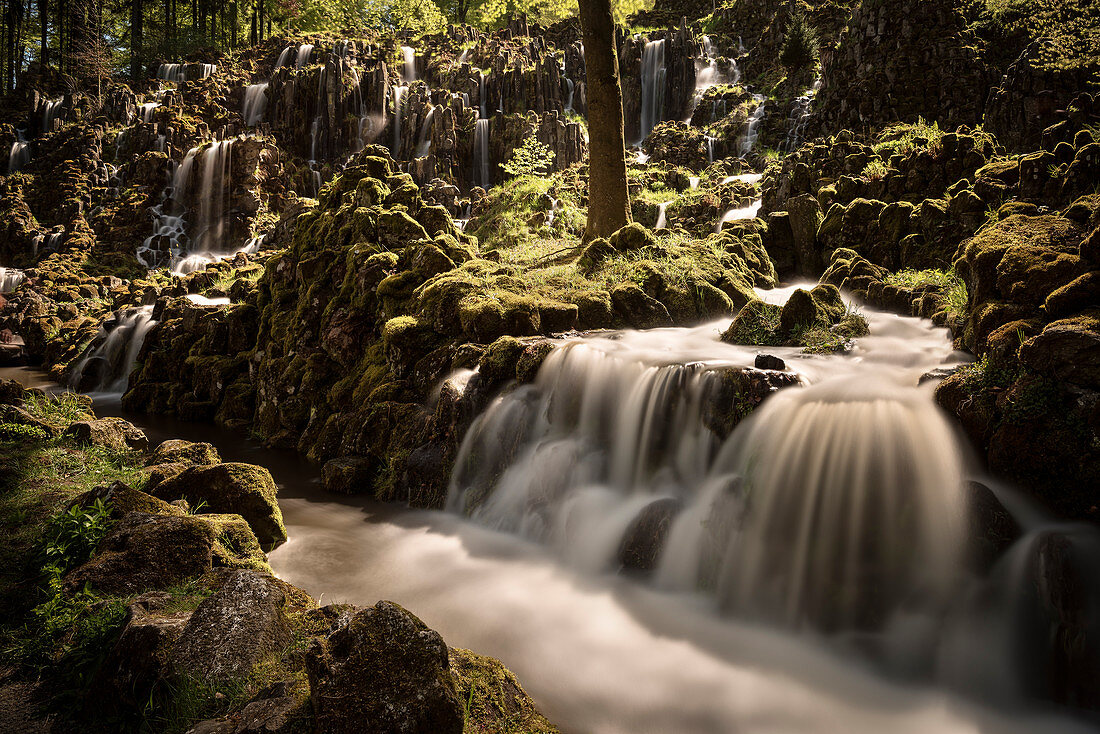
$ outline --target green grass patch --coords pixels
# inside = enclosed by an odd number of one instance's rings
[[[908,289],[914,289],[931,285],[941,289],[949,312],[952,316],[957,317],[965,313],[968,300],[968,295],[965,282],[952,270],[943,270],[933,269],[917,270],[907,269],[888,275],[884,282],[890,285]]]

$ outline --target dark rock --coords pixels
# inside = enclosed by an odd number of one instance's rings
[[[228,577],[217,592],[203,601],[193,613],[171,652],[168,665],[174,674],[196,680],[229,681],[247,676],[258,661],[266,655],[280,650],[289,641],[291,634],[282,610],[286,600],[283,589],[272,577],[250,570],[236,570]]]
[[[449,663],[448,650],[441,637],[413,615],[392,602],[381,601],[373,607],[357,611],[326,638],[316,641],[306,654],[306,667],[309,678],[315,726],[320,731],[337,734],[461,734],[464,726],[463,704],[459,699]]]
[[[674,518],[682,507],[682,502],[674,498],[667,498],[653,501],[641,511],[631,524],[624,535],[618,554],[619,561],[625,568],[645,572],[651,571],[655,568]]]
[[[781,358],[767,354],[758,354],[755,359],[754,365],[757,369],[770,370],[786,370],[786,364]]]
[[[208,443],[198,443],[175,439],[169,439],[159,444],[153,451],[146,463],[147,466],[171,463],[180,463],[186,465],[211,465],[220,463],[221,459],[215,447]]]
[[[343,457],[327,461],[322,468],[322,485],[328,491],[343,494],[361,494],[370,492],[376,468],[376,463],[368,457]]]
[[[157,497],[167,501],[184,499],[195,508],[203,502],[208,511],[239,514],[246,519],[265,549],[269,550],[285,540],[286,533],[276,498],[277,488],[268,470],[262,467],[239,463],[225,463],[211,466],[189,467],[175,476],[161,482],[152,492]]]

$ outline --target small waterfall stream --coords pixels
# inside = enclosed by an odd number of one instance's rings
[[[13,142],[12,146],[9,153],[8,172],[10,174],[18,171],[31,159],[31,153],[28,142],[23,139],[22,131],[17,131],[17,140]]]
[[[664,119],[664,109],[666,80],[665,39],[647,42],[644,48],[640,67],[641,91],[640,122],[639,143],[644,141],[654,127]]]
[[[409,84],[417,79],[416,66],[416,53],[414,48],[407,46],[401,46],[401,50],[403,58],[402,80],[405,84]]]
[[[481,118],[476,121],[474,144],[476,159],[478,166],[475,172],[478,185],[487,190],[492,186],[489,153],[490,120],[486,118]]]
[[[14,292],[25,278],[23,271],[17,269],[4,267],[0,266],[0,294],[8,294]]]
[[[266,93],[268,86],[267,82],[250,85],[246,88],[242,105],[242,115],[247,126],[254,126],[263,121],[268,101]]]
[[[152,319],[152,305],[120,310],[101,326],[98,334],[72,369],[69,376],[69,387],[83,391],[113,393],[124,392],[147,334],[157,324]]]

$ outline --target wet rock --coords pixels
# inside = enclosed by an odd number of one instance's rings
[[[702,407],[702,418],[705,425],[721,439],[727,438],[738,424],[763,402],[770,395],[780,389],[801,385],[800,378],[794,373],[783,371],[765,370],[745,367],[716,370],[712,373],[711,382]]]
[[[477,654],[465,649],[451,648],[449,652],[450,671],[455,681],[459,699],[468,703],[465,713],[466,723],[464,731],[506,731],[510,729],[528,734],[557,734],[557,729],[540,714],[514,674],[503,666],[498,660]]]
[[[171,652],[168,663],[173,674],[197,680],[228,681],[247,676],[258,661],[266,655],[280,650],[290,640],[291,634],[283,612],[286,597],[279,583],[270,576],[247,570],[237,570],[230,574],[216,593],[203,601],[190,617]]]
[[[318,730],[338,734],[461,734],[464,724],[463,708],[450,669],[448,650],[441,637],[413,615],[392,602],[381,601],[373,607],[357,611],[326,638],[316,641],[306,654],[306,667],[309,678],[315,725]]]
[[[755,357],[754,365],[757,369],[768,370],[777,370],[781,371],[786,370],[786,364],[781,358],[768,354],[759,354]]]
[[[249,523],[263,547],[269,550],[285,540],[286,533],[276,498],[277,488],[268,470],[262,467],[238,463],[226,463],[210,466],[189,467],[175,476],[163,481],[152,491],[155,496],[168,501],[184,498],[193,507],[203,506],[210,511],[239,514]]]
[[[619,547],[618,558],[623,567],[631,570],[647,572],[655,569],[673,520],[682,507],[682,502],[674,498],[666,498],[652,502],[641,511],[628,528]]]
[[[968,509],[970,550],[972,562],[981,573],[987,570],[1021,537],[1021,529],[1018,523],[999,501],[993,491],[983,484],[970,480],[965,486]]]
[[[327,461],[322,468],[322,484],[326,491],[343,494],[361,494],[370,492],[377,467],[375,461],[367,457],[343,457]]]
[[[171,439],[161,442],[152,453],[145,466],[151,466],[170,463],[180,463],[186,465],[211,465],[221,463],[221,459],[215,447],[208,443],[199,443],[176,439]]]
[[[144,433],[132,424],[120,418],[102,418],[93,420],[73,422],[65,431],[64,435],[71,438],[79,445],[91,445],[120,450],[132,449],[138,451],[148,450],[148,440]]]

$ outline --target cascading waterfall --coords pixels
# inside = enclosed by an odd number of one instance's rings
[[[423,157],[429,155],[431,144],[431,135],[432,127],[435,111],[435,107],[431,105],[423,121],[419,135],[416,153],[416,157]]]
[[[740,157],[744,158],[749,155],[755,145],[759,132],[759,127],[765,115],[765,109],[764,98],[759,95],[754,95],[754,101],[758,102],[758,107],[754,111],[747,124],[745,133],[742,139],[740,147]]]
[[[137,255],[144,266],[152,268],[158,264],[153,253],[168,251],[169,266],[174,273],[185,274],[234,252],[227,249],[225,241],[226,205],[229,198],[233,140],[225,140],[191,149],[176,169],[170,184],[163,194],[161,203],[154,210],[154,234],[145,240]],[[197,187],[192,180],[197,174]]]
[[[296,61],[296,69],[300,69],[309,64],[314,48],[314,44],[303,44],[298,47]]]
[[[14,292],[25,278],[24,271],[12,268],[7,268],[0,266],[0,294],[8,294]]]
[[[814,98],[823,83],[819,77],[810,89],[803,95],[795,99],[788,117],[787,132],[782,148],[783,152],[790,153],[797,149],[807,126],[812,116],[811,109]]]
[[[919,600],[920,612],[941,610],[956,579],[963,522],[963,458],[956,437],[927,390],[916,386],[919,373],[952,360],[950,339],[927,321],[869,312],[872,335],[858,342],[852,356],[803,357],[793,348],[768,349],[796,365],[806,387],[792,387],[771,397],[723,442],[707,425],[726,371],[751,366],[759,349],[722,344],[716,337],[726,322],[688,329],[661,329],[568,339],[549,354],[533,384],[520,386],[496,399],[474,422],[462,442],[452,478],[447,507],[493,529],[514,533],[554,547],[566,560],[590,572],[619,569],[624,548],[639,541],[636,528],[662,524],[649,521],[666,517],[667,537],[640,540],[661,546],[653,582],[667,588],[708,591],[729,612],[791,626],[831,629],[878,629]]]
[[[156,76],[157,80],[175,83],[180,83],[188,80],[185,64],[177,63],[163,63],[158,66]],[[200,78],[204,79],[216,72],[217,68],[216,64],[201,63],[203,64],[196,64],[199,70]]]
[[[647,42],[643,51],[640,74],[641,82],[640,130],[639,143],[645,139],[653,128],[663,119],[666,82],[665,39]]]
[[[63,102],[62,97],[54,100],[49,100],[44,103],[42,117],[42,129],[43,133],[51,131],[54,121],[60,113]]]
[[[254,126],[263,121],[268,101],[266,93],[268,82],[249,85],[245,91],[242,107],[242,115],[247,125]]]
[[[479,100],[479,118],[487,118],[487,106],[486,91],[485,76],[484,72],[479,72],[478,82]]]
[[[29,143],[23,139],[22,131],[17,131],[17,140],[13,142],[9,155],[8,173],[14,173],[21,169],[31,159],[31,153]]]
[[[126,391],[129,378],[147,334],[157,324],[152,319],[153,306],[142,306],[117,312],[101,326],[98,334],[71,372],[69,378],[69,387],[83,391],[117,393]]]
[[[717,138],[710,135],[704,135],[704,139],[708,155],[708,162],[714,163],[716,156],[715,149],[716,151]]]
[[[491,186],[491,177],[489,157],[490,120],[486,117],[476,120],[474,145],[479,163],[480,186],[487,191]]]
[[[663,229],[667,228],[666,210],[669,205],[674,202],[670,201],[666,201],[658,204],[658,214],[654,229]]]
[[[725,212],[719,220],[714,230],[715,233],[719,233],[725,224],[730,222],[756,218],[762,205],[762,201],[758,199],[747,206],[734,208]]]
[[[295,46],[290,45],[283,49],[275,64],[275,68],[280,68],[288,65],[295,52]]]
[[[402,79],[405,84],[409,84],[417,79],[416,70],[416,52],[412,47],[406,46],[401,46],[403,61]]]
[[[402,145],[402,126],[405,110],[403,100],[408,87],[402,85],[393,87],[393,97],[394,113],[393,128],[394,132],[393,155],[395,159],[399,156]]]
[[[140,106],[142,122],[147,124],[152,122],[152,119],[155,109],[160,106],[159,102],[148,102],[143,104]]]

